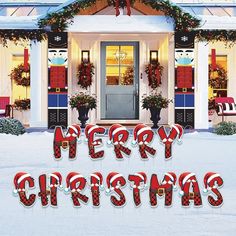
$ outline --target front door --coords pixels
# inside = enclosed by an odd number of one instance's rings
[[[138,111],[139,97],[139,85],[138,78],[139,70],[138,72],[139,58],[139,42],[102,42],[101,45],[101,113],[101,119],[118,120],[129,120],[138,119],[139,109]]]

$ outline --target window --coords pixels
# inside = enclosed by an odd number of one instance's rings
[[[129,46],[115,45],[113,46],[106,46],[106,85],[133,85],[134,77],[134,46]]]
[[[225,77],[227,77],[227,56],[225,55],[217,55],[216,58],[217,69],[218,67],[220,72],[219,74],[217,71],[209,73],[209,98],[220,97],[227,97],[227,81],[224,80]],[[209,56],[209,66],[211,63],[211,56]],[[221,72],[223,72],[223,77],[221,73]]]
[[[13,80],[12,82],[12,97],[11,101],[14,103],[15,100],[18,99],[23,99],[30,98],[30,87],[26,87],[17,85]],[[13,55],[12,62],[12,69],[16,67],[20,64],[22,64],[24,60],[24,56],[22,55]]]

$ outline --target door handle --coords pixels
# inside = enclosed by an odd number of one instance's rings
[[[106,105],[105,106],[107,111],[107,95],[106,93],[105,100],[106,100],[105,103]]]
[[[137,96],[139,95],[138,87],[137,84],[135,84],[135,88],[134,95]]]
[[[135,110],[136,97],[134,93],[133,100],[133,110]]]

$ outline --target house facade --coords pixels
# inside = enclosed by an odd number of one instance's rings
[[[15,99],[27,97],[32,101],[30,111],[14,111],[14,116],[31,127],[45,127],[52,128],[56,125],[66,126],[78,122],[78,112],[70,108],[68,101],[70,96],[79,92],[85,92],[89,94],[95,94],[97,98],[97,109],[89,112],[89,123],[110,124],[116,123],[131,124],[143,123],[151,124],[149,111],[143,110],[141,103],[143,96],[150,94],[153,90],[149,87],[145,67],[150,62],[151,52],[158,53],[158,61],[164,67],[160,85],[157,89],[163,96],[174,100],[167,109],[162,109],[160,124],[168,124],[179,123],[186,127],[205,129],[209,128],[208,105],[208,97],[219,96],[229,96],[236,97],[236,69],[235,65],[236,51],[236,46],[226,47],[224,42],[200,42],[189,32],[175,32],[173,21],[165,16],[164,12],[157,11],[137,1],[131,9],[131,16],[127,15],[127,8],[119,9],[120,15],[116,17],[114,6],[107,6],[107,1],[100,0],[74,17],[73,23],[69,25],[65,32],[48,32],[48,38],[40,42],[34,40],[21,42],[16,45],[12,42],[8,42],[6,47],[0,43],[0,86],[0,96],[10,96],[13,104]],[[179,6],[185,11],[200,18],[202,22],[200,28],[208,30],[222,29],[235,30],[236,20],[235,13],[236,5],[225,6],[187,4]],[[18,16],[17,11],[27,12],[26,6],[20,5],[10,17],[5,17],[15,5],[0,5],[5,10],[0,17],[0,29],[38,29],[38,19],[43,18],[47,11],[56,12],[73,3],[73,1],[69,1],[60,5],[29,5],[28,8],[33,8],[31,13],[25,16]],[[23,60],[24,48],[29,48],[30,74],[30,88],[17,88],[9,78],[12,69]],[[227,72],[227,86],[223,88],[215,88],[209,87],[209,65],[213,48],[216,55],[216,59]],[[78,84],[78,67],[81,62],[84,51],[95,68],[91,86],[86,90],[81,88]],[[213,119],[214,123],[219,122],[221,118],[215,115]],[[228,120],[234,120],[231,116]]]

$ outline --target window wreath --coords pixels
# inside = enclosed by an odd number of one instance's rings
[[[227,87],[227,72],[222,66],[218,65],[217,64],[215,68],[212,67],[212,65],[209,65],[209,86],[215,89],[226,89]]]
[[[28,69],[25,69],[24,64],[21,64],[19,65],[12,70],[10,76],[11,80],[15,81],[16,84],[22,86],[26,87],[30,86],[30,66],[28,66]]]

